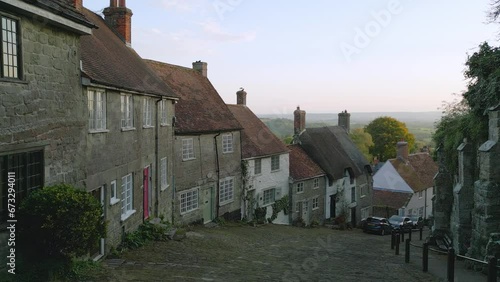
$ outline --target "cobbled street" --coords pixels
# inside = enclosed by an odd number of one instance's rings
[[[108,260],[104,262],[104,277],[99,277],[100,281],[326,281],[438,281],[433,276],[422,272],[416,263],[405,265],[404,260],[404,250],[402,246],[400,255],[396,256],[390,248],[390,236],[382,236],[362,233],[360,229],[341,231],[321,227],[310,229],[286,226],[267,225],[255,227],[247,226],[217,227],[213,228],[195,227],[187,234],[188,238],[182,241],[154,242],[143,248],[128,252],[122,256],[121,260]]]

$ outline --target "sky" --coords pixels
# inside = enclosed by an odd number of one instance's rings
[[[487,12],[490,8],[490,0],[353,0],[349,1],[331,0],[298,1],[289,0],[128,0],[126,4],[132,11],[132,46],[142,57],[192,68],[192,62],[200,60],[208,63],[208,77],[226,103],[236,104],[236,91],[243,87],[247,93],[247,105],[255,114],[290,114],[299,106],[308,113],[368,112],[439,111],[443,101],[451,101],[466,89],[467,81],[463,74],[467,57],[473,54],[484,41],[497,47],[500,31],[500,24],[488,24]],[[98,13],[109,4],[109,0],[84,0],[84,6]]]

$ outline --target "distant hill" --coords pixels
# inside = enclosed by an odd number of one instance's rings
[[[363,127],[378,117],[385,116],[392,117],[400,121],[405,123],[411,133],[415,135],[417,141],[427,144],[431,144],[431,138],[435,128],[435,123],[440,120],[442,113],[437,111],[432,112],[385,112],[362,113],[351,113],[351,128],[358,128]],[[271,131],[281,139],[293,135],[293,113],[288,115],[274,114],[270,114],[258,115],[265,124],[269,127]],[[338,114],[306,113],[306,127],[312,128],[316,127],[338,125]]]

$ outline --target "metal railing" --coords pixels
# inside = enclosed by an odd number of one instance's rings
[[[449,248],[447,252],[430,248],[428,242],[425,242],[421,245],[413,244],[411,243],[412,231],[409,232],[409,238],[404,241],[404,232],[393,231],[391,234],[391,249],[395,249],[395,255],[399,255],[400,243],[405,241],[405,263],[410,263],[410,254],[411,246],[422,249],[422,268],[423,272],[428,272],[429,256],[429,249],[433,252],[447,255],[447,281],[454,281],[455,273],[455,262],[456,258],[459,258],[489,266],[488,267],[488,271],[487,282],[497,282],[497,273],[498,269],[497,262],[497,258],[493,256],[488,257],[488,261],[484,261],[456,254],[454,248]],[[419,238],[422,242],[422,228],[420,228],[420,234]]]

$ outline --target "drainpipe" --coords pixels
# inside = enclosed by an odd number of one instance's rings
[[[427,189],[425,189],[424,192],[424,215],[423,219],[426,219],[427,217]]]
[[[216,217],[219,217],[219,209],[220,207],[219,200],[220,194],[219,196],[220,176],[220,168],[218,150],[217,141],[217,137],[221,135],[221,131],[214,136],[215,151],[216,163],[216,172],[217,176],[216,189],[216,196],[217,194],[216,201],[217,201],[216,206]]]
[[[164,99],[160,99],[155,102],[156,108],[155,130],[155,180],[156,184],[155,195],[155,217],[159,217],[159,192],[160,188],[159,175],[158,170],[159,172],[159,116],[158,103],[162,101]]]

